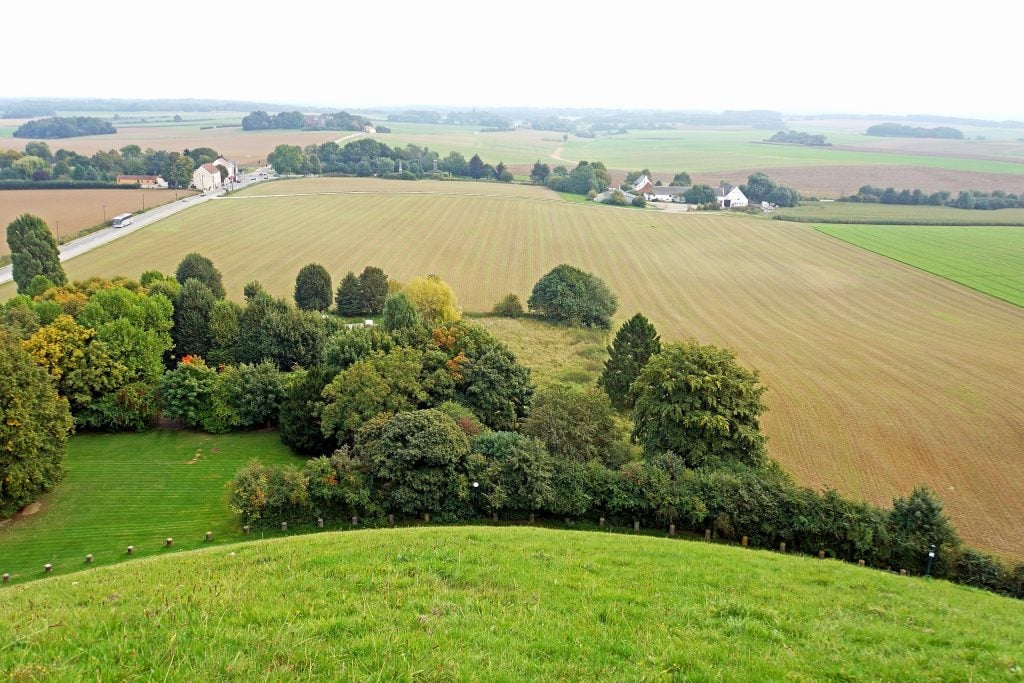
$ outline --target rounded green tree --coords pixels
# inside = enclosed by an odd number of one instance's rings
[[[528,300],[528,307],[548,319],[573,325],[597,327],[607,329],[611,328],[611,319],[617,308],[617,298],[600,278],[583,270],[561,263],[545,275],[536,283]]]
[[[765,438],[760,430],[759,418],[764,410],[761,398],[765,390],[759,383],[757,373],[746,370],[737,363],[732,351],[690,341],[667,346],[648,362],[633,385],[635,404],[633,415],[635,425],[633,435],[641,442],[648,453],[671,451],[680,456],[688,467],[716,467],[736,463],[754,467],[762,465],[766,459]]]
[[[351,270],[340,282],[335,295],[335,301],[338,314],[349,317],[361,315],[366,312],[364,293],[359,279]]]
[[[47,225],[40,217],[30,214],[22,214],[7,226],[7,242],[11,252],[12,268],[12,275],[19,293],[26,291],[34,278],[40,275],[44,276],[57,286],[67,283],[67,277],[60,263],[58,246]]]
[[[326,311],[330,306],[332,299],[332,285],[331,276],[321,264],[312,263],[303,267],[297,275],[294,293],[294,298],[297,306],[301,309],[309,311]]]
[[[176,270],[175,277],[180,284],[184,285],[188,279],[194,278],[205,284],[217,299],[225,298],[225,292],[220,271],[214,266],[211,260],[198,253],[194,252],[185,256]]]

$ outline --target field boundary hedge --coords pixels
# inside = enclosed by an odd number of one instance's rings
[[[0,190],[22,190],[45,189],[124,189],[128,190],[141,189],[140,183],[121,184],[98,181],[39,181],[17,180],[2,180],[0,184]]]

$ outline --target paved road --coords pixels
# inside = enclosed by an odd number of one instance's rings
[[[225,193],[222,189],[180,199],[150,210],[136,217],[132,225],[124,228],[106,228],[59,246],[60,260],[63,262],[127,235],[183,210],[198,205]],[[257,174],[247,175],[233,185],[236,190],[258,182],[258,172],[270,174],[271,170],[267,167],[258,169]],[[13,280],[11,264],[0,268],[0,284],[4,284]]]

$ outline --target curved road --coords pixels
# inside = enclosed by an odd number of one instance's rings
[[[135,217],[133,224],[124,228],[106,228],[66,243],[59,247],[61,261],[63,262],[136,231],[183,210],[197,205],[224,194],[224,189],[213,191],[188,197],[157,207]],[[236,189],[249,186],[258,182],[258,173],[262,172],[270,174],[270,168],[258,169],[256,174],[249,175],[234,184]],[[8,265],[0,268],[0,285],[13,280],[12,266]]]

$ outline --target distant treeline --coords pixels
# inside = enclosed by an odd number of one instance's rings
[[[225,100],[195,99],[191,98],[177,99],[170,98],[146,100],[98,98],[0,98],[0,112],[4,112],[4,118],[23,118],[55,115],[58,111],[71,112],[208,112],[270,110],[280,110],[284,108],[281,104]]]
[[[837,114],[805,115],[791,117],[795,120],[815,120],[838,119],[873,120],[881,119],[925,123],[944,123],[954,125],[1011,128],[1024,128],[1024,121],[1016,120],[1004,120],[1000,121],[974,118],[957,117],[925,114],[916,114],[903,116],[893,115],[880,115],[874,114],[870,115],[841,113]]]
[[[847,202],[874,203],[901,205],[920,205],[945,206],[964,209],[987,210],[994,210],[1006,208],[1024,208],[1024,196],[996,190],[990,193],[963,190],[954,198],[949,191],[941,191],[928,194],[919,189],[909,189],[897,190],[891,187],[885,189],[867,185],[861,187],[855,195],[841,197],[836,201]]]
[[[960,130],[950,127],[942,126],[931,128],[911,126],[893,123],[883,123],[871,126],[866,130],[866,135],[874,136],[897,137],[926,138],[953,139],[964,139],[964,135]]]
[[[445,114],[441,112],[432,110],[404,110],[404,111],[389,113],[387,117],[389,122],[401,122],[405,123],[480,126],[497,131],[510,130],[513,126],[513,122],[510,118],[486,111],[458,111]]]
[[[50,117],[26,122],[14,131],[13,136],[20,138],[45,139],[54,139],[103,134],[113,134],[117,132],[109,121],[93,117]]]
[[[778,143],[796,144],[810,146],[832,146],[826,141],[826,137],[822,134],[812,134],[804,132],[790,131],[782,131],[780,130],[767,140],[767,142]]]
[[[293,129],[297,130],[302,129],[339,130],[362,131],[366,125],[372,125],[370,120],[358,115],[353,115],[343,111],[307,116],[299,111],[288,111],[270,114],[262,110],[257,110],[242,118],[242,126],[244,130]]]

